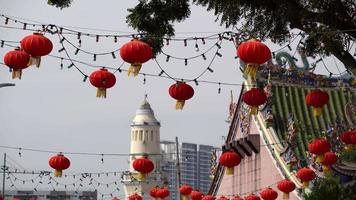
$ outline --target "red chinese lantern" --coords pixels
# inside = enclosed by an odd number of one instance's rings
[[[283,180],[279,182],[278,181],[277,187],[281,192],[282,190],[282,199],[284,200],[288,200],[289,198],[289,193],[295,190],[296,186],[293,181],[287,180]]]
[[[187,100],[193,97],[194,93],[194,89],[189,85],[184,82],[178,82],[170,86],[169,91],[170,96],[175,99],[177,100],[176,103],[176,109],[182,110],[184,106],[186,100]]]
[[[321,163],[323,166],[323,172],[325,173],[329,173],[330,171],[330,166],[335,164],[336,163],[338,158],[337,155],[333,152],[327,152],[324,154],[324,158],[322,162]]]
[[[317,155],[316,162],[320,162],[324,159],[324,155],[325,153],[330,151],[330,144],[326,139],[322,138],[317,138],[319,139],[315,139],[308,144],[308,148],[309,152],[316,155],[316,157]]]
[[[62,177],[62,171],[68,168],[69,168],[70,164],[70,160],[61,153],[58,154],[50,158],[49,162],[50,168],[51,166],[54,170],[55,168],[55,174],[54,172],[55,177]]]
[[[252,79],[256,79],[256,76],[259,65],[260,65],[266,62],[271,59],[271,52],[269,48],[264,44],[257,40],[253,39],[252,39],[245,42],[242,42],[239,46],[237,50],[237,54],[240,59],[244,62],[246,66],[244,72],[244,74],[252,78]]]
[[[182,185],[180,188],[180,193],[183,197],[183,200],[188,200],[189,198],[189,196],[192,191],[192,187],[188,185]]]
[[[130,196],[129,195],[128,200],[143,200],[143,199],[140,195],[136,194],[134,194]]]
[[[313,113],[316,118],[322,114],[322,107],[327,104],[329,100],[329,96],[328,93],[319,89],[314,89],[309,92],[305,98],[306,104],[313,107]]]
[[[21,40],[21,48],[31,56],[30,65],[36,65],[36,67],[39,67],[41,62],[41,57],[47,55],[52,51],[53,47],[53,46],[52,42],[41,33],[33,33],[33,35],[29,35],[25,37]]]
[[[236,196],[231,199],[232,200],[242,200],[244,199],[238,196]]]
[[[351,131],[347,131],[342,134],[341,135],[340,137],[341,139],[345,144],[346,145],[345,148],[346,151],[350,151],[354,148],[353,147],[356,143],[356,131],[354,130],[349,130]]]
[[[207,195],[203,197],[202,200],[215,200],[215,197],[211,195]]]
[[[89,77],[90,83],[95,87],[97,87],[97,92],[96,97],[99,97],[106,98],[106,90],[114,86],[116,82],[116,78],[114,74],[110,72],[106,69],[104,68],[100,68],[102,69],[92,72],[91,75]]]
[[[12,69],[12,77],[13,79],[17,78],[21,79],[22,71],[22,69],[24,69],[28,67],[28,64],[30,59],[30,55],[18,48],[15,49],[5,54],[4,58],[4,62],[8,67]]]
[[[246,200],[260,200],[260,198],[256,195],[254,194],[252,194],[247,196],[243,199]]]
[[[313,180],[316,176],[314,171],[309,168],[305,168],[307,167],[299,169],[296,175],[296,177],[300,179],[302,181],[304,189],[305,188],[309,186],[309,181]]]
[[[143,63],[144,63],[151,59],[152,57],[152,50],[150,46],[146,43],[137,39],[134,39],[129,42],[123,45],[120,49],[120,55],[122,59],[126,62],[131,64],[131,65],[128,70],[128,74],[129,76],[132,72],[134,76],[138,75]]]
[[[278,195],[278,193],[274,190],[272,188],[268,188],[264,190],[260,193],[260,195],[263,200],[273,200],[277,199]]]
[[[152,198],[152,200],[156,200],[157,198],[157,191],[160,189],[156,187],[152,188],[150,191],[150,195]]]
[[[168,189],[166,188],[160,188],[156,193],[157,197],[163,200],[163,199],[167,199],[165,198],[169,197],[170,193]]]
[[[219,200],[230,200],[224,196],[222,196],[217,199]]]
[[[256,88],[251,88],[251,89],[243,94],[242,98],[243,102],[250,106],[250,112],[252,115],[256,115],[258,112],[258,108],[259,106],[264,104],[267,100],[267,96],[264,90]]]
[[[132,165],[135,170],[139,172],[138,175],[138,180],[145,180],[146,174],[147,174],[153,171],[154,167],[154,165],[152,161],[147,158],[143,157],[135,159]]]
[[[191,200],[202,200],[203,196],[203,194],[201,192],[197,191],[192,191],[190,194],[190,196]]]
[[[234,167],[239,165],[241,161],[241,157],[236,153],[233,151],[226,151],[220,156],[219,161],[220,164],[225,167],[226,173],[228,175],[233,175],[234,173]]]

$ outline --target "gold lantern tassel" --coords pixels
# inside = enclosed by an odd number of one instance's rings
[[[326,165],[324,165],[322,166],[324,174],[330,174],[330,167]]]
[[[289,200],[289,193],[282,192],[282,200]]]
[[[41,57],[33,57],[31,56],[29,61],[28,66],[35,65],[36,65],[37,68],[41,67],[40,66],[41,61]]]
[[[254,106],[250,107],[250,114],[253,115],[257,115],[258,113],[258,107]]]
[[[54,176],[57,177],[62,177],[62,170],[55,170]]]
[[[157,198],[153,197],[152,196],[152,200],[157,200]]]
[[[136,178],[140,181],[142,181],[146,179],[146,174],[144,173],[138,172],[140,173],[138,173]]]
[[[322,107],[314,107],[313,110],[313,114],[316,118],[317,117],[321,116],[322,112]]]
[[[142,66],[142,64],[140,63],[132,63],[129,68],[128,71],[128,76],[132,75],[131,74],[131,73],[135,76],[137,76],[139,73]]]
[[[189,197],[187,195],[183,195],[183,198],[181,199],[185,200],[189,200]]]
[[[316,162],[319,163],[321,163],[324,159],[324,155],[318,155],[316,158]]]
[[[12,71],[12,79],[17,79],[15,78],[21,79],[22,71],[21,69],[15,70],[14,68]]]
[[[175,105],[176,110],[182,110],[184,106],[185,102],[184,100],[177,100],[176,103],[176,107]]]
[[[252,80],[255,80],[257,75],[258,65],[254,64],[247,64],[245,68],[244,73],[245,75],[251,77]]]
[[[309,184],[309,181],[305,181],[301,182],[303,183],[303,188],[308,188]]]
[[[225,168],[226,172],[225,170],[226,175],[233,175],[234,173],[234,168],[233,167],[229,168],[231,167],[227,167]]]
[[[353,145],[349,144],[344,147],[344,148],[346,152],[351,152],[353,149]]]
[[[96,97],[101,98],[106,98],[106,89],[104,88],[97,88],[97,92]]]

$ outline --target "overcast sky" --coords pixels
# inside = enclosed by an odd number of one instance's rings
[[[183,111],[174,110],[175,101],[168,95],[168,87],[175,82],[171,80],[148,76],[144,86],[142,76],[128,78],[125,73],[117,74],[117,83],[108,93],[107,99],[95,98],[96,90],[89,82],[82,82],[83,76],[73,68],[67,70],[68,62],[64,62],[64,69],[60,71],[60,60],[49,57],[44,57],[40,68],[30,67],[22,72],[22,80],[12,80],[8,68],[0,65],[0,82],[16,82],[16,87],[0,88],[0,145],[61,151],[111,153],[129,153],[130,123],[146,92],[157,119],[161,121],[161,140],[173,140],[177,135],[180,141],[221,146],[223,136],[227,135],[228,125],[225,121],[227,117],[231,89],[237,98],[240,86],[221,86],[221,94],[217,94],[218,86],[202,83],[198,86],[192,85],[196,91],[194,97],[186,103]],[[2,14],[48,23],[65,26],[84,27],[98,29],[115,30],[114,34],[124,34],[124,32],[135,32],[125,24],[126,9],[134,6],[138,1],[124,0],[74,0],[72,7],[61,10],[47,5],[46,0],[0,0],[0,10]],[[205,8],[192,6],[192,13],[190,18],[184,22],[176,25],[177,37],[204,36],[227,30],[216,22],[213,13],[206,12]],[[234,59],[236,51],[232,43],[224,41],[221,51],[222,57],[217,57],[211,67],[215,73],[208,73],[199,79],[223,82],[242,83],[242,77],[238,67],[238,60]],[[72,167],[65,173],[97,172],[127,169],[127,157],[104,157],[104,164],[100,164],[100,157],[71,155]],[[175,77],[191,79],[195,77],[206,68],[214,52],[207,54],[207,62],[200,58],[189,60],[188,66],[184,66],[184,61],[171,59],[167,64],[165,56],[159,56],[158,60],[169,74]],[[30,170],[51,170],[48,164],[48,158],[53,155],[45,153],[22,152],[22,158],[18,157],[18,151],[0,148],[0,154],[6,152],[13,161]],[[102,38],[98,44],[95,39],[82,36],[82,48],[92,52],[107,52],[118,48],[130,39],[119,39],[117,44],[111,39]],[[199,44],[200,51],[196,52],[193,41],[185,48],[182,42],[173,42],[163,51],[178,57],[187,57],[198,55],[217,41],[207,41],[206,45]],[[111,55],[99,57],[95,63],[92,56],[80,52],[77,56],[73,56],[75,49],[66,45],[73,58],[97,65],[117,67],[123,62],[119,56],[114,60]],[[22,37],[33,33],[26,31],[0,28],[0,40],[11,40],[20,41]],[[161,71],[152,60],[143,65],[141,72],[157,74]],[[49,35],[55,47],[51,54],[65,56],[63,52],[59,53],[58,37]],[[94,69],[84,65],[78,65],[87,75]],[[11,47],[0,48],[0,55],[4,55]],[[114,33],[102,31],[80,30],[84,32],[98,33]],[[76,36],[67,38],[77,44]],[[10,22],[9,26],[21,26]],[[270,49],[278,49],[273,44]],[[0,21],[1,26],[5,21]]]
[[[40,68],[30,67],[23,71],[22,80],[12,80],[8,68],[0,65],[0,82],[16,82],[16,87],[0,88],[0,145],[61,151],[116,153],[129,153],[130,124],[146,92],[157,119],[161,121],[161,139],[172,140],[178,135],[180,141],[221,146],[222,142],[221,137],[227,134],[228,126],[226,122],[230,97],[229,91],[233,89],[235,96],[241,87],[235,86],[222,86],[221,95],[217,94],[218,86],[202,83],[198,86],[192,85],[196,91],[194,97],[186,103],[183,111],[174,110],[175,102],[168,94],[168,87],[175,82],[167,79],[148,77],[144,86],[142,76],[128,78],[125,73],[117,74],[117,83],[108,93],[107,99],[95,98],[96,90],[89,82],[82,83],[83,76],[73,68],[67,69],[68,62],[64,62],[64,69],[60,71],[60,60],[48,57],[44,57]],[[2,14],[58,25],[114,30],[124,32],[135,32],[125,24],[125,18],[127,14],[126,9],[135,5],[137,1],[128,0],[124,1],[110,0],[101,1],[75,0],[70,8],[61,10],[47,5],[45,0],[0,0],[0,10]],[[226,30],[214,22],[215,18],[212,13],[206,12],[204,8],[193,6],[191,18],[180,24],[176,24],[177,37],[204,36]],[[238,62],[234,58],[236,51],[232,43],[223,42],[221,52],[224,57],[215,60],[211,67],[215,71],[204,76],[200,79],[235,83],[242,83],[241,74],[238,69]],[[104,157],[105,163],[100,165],[100,157],[90,156],[71,156],[72,166],[66,173],[122,170],[127,169],[127,157]],[[200,58],[188,62],[188,66],[184,66],[184,61],[171,59],[167,64],[164,56],[157,57],[164,69],[173,76],[190,79],[195,77],[206,68],[213,53],[207,54],[207,62]],[[1,153],[7,152],[9,157],[25,168],[31,170],[51,170],[48,164],[48,158],[53,155],[45,153],[22,152],[22,157],[17,156],[19,151],[0,149]],[[103,52],[115,50],[130,39],[120,39],[116,44],[110,39],[102,39],[97,44],[94,39],[82,36],[82,48],[94,52]],[[199,44],[200,52],[196,52],[194,42],[188,43],[188,47],[184,47],[183,43],[171,43],[164,51],[179,57],[187,57],[196,55],[213,45],[215,41],[207,41],[206,45]],[[90,55],[80,53],[72,58],[102,66],[118,67],[122,61],[119,55],[114,61],[110,55],[97,58],[95,63]],[[0,39],[20,41],[22,37],[32,33],[28,31],[16,30],[1,28]],[[153,61],[149,61],[142,67],[142,72],[157,74],[161,71]],[[55,46],[51,54],[65,56],[63,52],[59,53],[58,38],[48,35]],[[83,65],[77,65],[87,74],[94,70]],[[5,47],[0,49],[1,57],[12,48]],[[81,30],[94,33],[110,33],[101,31]],[[74,49],[67,45],[69,52],[73,55]],[[77,44],[76,37],[69,37],[70,40]],[[10,22],[9,26],[21,26]],[[186,32],[208,32],[190,34]]]

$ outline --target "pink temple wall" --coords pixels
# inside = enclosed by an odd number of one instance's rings
[[[260,139],[260,144],[262,145],[259,154],[254,154],[250,157],[246,156],[241,162],[239,166],[235,167],[234,171],[234,175],[224,175],[223,179],[217,193],[217,197],[223,196],[231,197],[237,195],[243,197],[248,194],[254,193],[259,195],[261,190],[269,186],[278,192],[278,199],[282,199],[282,194],[277,188],[277,182],[284,179],[281,174],[278,170],[275,162],[267,147],[261,136]],[[250,128],[250,134],[260,134],[254,122],[252,122]],[[290,193],[290,200],[297,200],[296,193]],[[239,136],[242,134],[238,133],[236,134]]]

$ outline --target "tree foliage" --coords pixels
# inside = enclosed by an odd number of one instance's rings
[[[70,6],[72,1],[73,0],[48,0],[47,4],[48,2],[48,4],[62,9]]]
[[[163,45],[162,37],[173,36],[175,31],[173,25],[174,23],[179,22],[188,18],[190,14],[190,3],[201,6],[206,7],[208,11],[214,11],[215,15],[221,20],[221,25],[228,27],[235,26],[250,33],[254,37],[260,38],[261,40],[270,39],[274,42],[282,44],[290,39],[290,31],[295,28],[303,31],[307,36],[305,44],[306,52],[308,56],[327,56],[331,54],[335,56],[351,71],[356,75],[356,60],[350,51],[352,44],[356,39],[356,5],[355,0],[223,0],[192,0],[192,3],[188,0],[139,0],[139,3],[133,8],[128,9],[127,23],[139,32],[147,34],[146,40],[153,46],[158,53]]]

